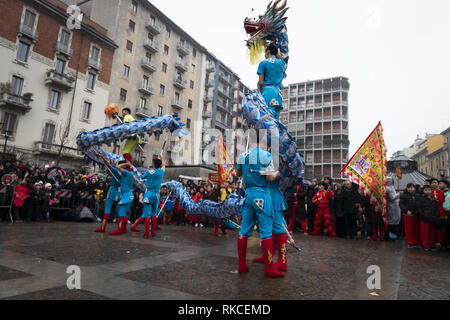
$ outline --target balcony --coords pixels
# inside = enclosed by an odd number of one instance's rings
[[[61,148],[61,146],[41,141],[38,141],[34,143],[34,152],[42,153],[47,154],[54,155],[58,155]],[[63,146],[61,152],[61,156],[77,159],[82,159],[85,157],[84,156],[78,149],[65,146]]]
[[[203,110],[202,117],[206,119],[211,119],[212,117],[212,112],[204,111]]]
[[[175,67],[180,71],[184,73],[185,72],[188,70],[188,65],[185,63],[178,61],[177,63],[176,61]]]
[[[225,112],[230,113],[231,113],[231,112],[230,108],[229,108],[225,106],[220,102],[217,102],[216,105],[216,107],[220,109]]]
[[[159,52],[159,46],[156,42],[151,40],[147,38],[144,43],[144,47],[148,50],[153,53],[155,53]]]
[[[174,78],[173,82],[174,86],[180,89],[186,89],[187,85],[187,81],[183,80],[180,78]]]
[[[16,110],[24,114],[29,112],[31,109],[30,103],[33,101],[31,98],[13,94],[5,92],[0,92],[0,108],[5,108],[9,109]]]
[[[63,43],[58,41],[56,44],[56,51],[69,57],[71,57],[73,53],[73,49],[69,47],[69,45]]]
[[[161,27],[157,25],[156,24],[155,22],[150,20],[149,23],[146,24],[146,27],[149,31],[151,33],[154,35],[157,35],[161,33]]]
[[[189,55],[190,51],[190,47],[188,45],[184,44],[183,45],[180,41],[177,45],[177,49],[180,54],[185,55],[183,56]]]
[[[206,71],[207,73],[211,73],[215,71],[215,65],[211,63],[210,63],[206,65]]]
[[[172,104],[171,104],[173,108],[180,111],[184,109],[185,108],[184,105],[183,106],[179,100],[175,100],[175,98],[172,102]]]
[[[230,96],[229,93],[228,93],[221,88],[219,86],[218,91],[218,93],[223,97],[227,99],[231,97]]]
[[[204,98],[204,102],[207,103],[208,103],[212,102],[213,98],[210,96],[205,96]]]
[[[62,74],[58,73],[54,70],[49,70],[51,71],[47,71],[46,75],[45,84],[48,85],[54,86],[62,89],[68,91],[72,90],[74,86],[75,79],[71,76],[67,74]]]
[[[344,106],[348,106],[348,101],[342,101],[342,105]]]
[[[220,72],[219,73],[219,79],[231,85],[232,84],[229,76],[226,76],[224,73]]]
[[[156,65],[152,63],[151,62],[149,59],[143,59],[141,64],[142,68],[143,68],[150,72],[155,72],[157,69]]]
[[[151,117],[151,113],[149,109],[141,107],[137,107],[136,110],[136,115],[140,117],[146,118]]]
[[[33,41],[37,41],[38,37],[39,37],[39,33],[36,29],[32,28],[27,25],[23,23],[22,22],[19,26],[19,33],[22,35],[32,39]]]
[[[94,60],[96,59],[89,58],[88,61],[88,67],[90,67],[96,70],[100,71],[102,69],[102,65],[99,60]]]
[[[154,93],[153,89],[147,86],[145,87],[146,86],[141,86],[138,90],[142,93],[146,95],[154,95]]]
[[[215,84],[213,80],[209,80],[205,82],[205,86],[206,88],[210,88],[214,87]]]

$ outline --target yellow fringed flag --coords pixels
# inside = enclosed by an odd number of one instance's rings
[[[248,52],[251,64],[254,65],[258,64],[264,59],[265,47],[265,43],[263,39],[261,39],[251,44],[248,48]]]
[[[219,135],[217,159],[217,170],[219,177],[219,184],[221,184],[225,181],[227,181],[232,177],[236,175],[236,171],[235,166],[231,160],[226,148],[226,147],[221,135]]]
[[[367,196],[371,197],[371,203],[375,204],[375,210],[382,213],[384,220],[386,217],[386,194],[387,172],[387,166],[386,149],[383,134],[383,127],[382,129],[381,121],[374,130],[343,169],[342,172],[351,180],[359,184]]]

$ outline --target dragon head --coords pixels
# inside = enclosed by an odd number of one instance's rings
[[[273,4],[273,0],[268,4],[267,9],[265,14],[261,16],[257,20],[253,20],[247,17],[244,22],[244,27],[247,33],[250,37],[247,41],[247,46],[250,47],[254,45],[258,42],[264,41],[276,34],[282,29],[287,19],[284,15],[289,8],[286,8],[287,0],[286,0],[279,6],[278,6],[281,0],[276,0]]]

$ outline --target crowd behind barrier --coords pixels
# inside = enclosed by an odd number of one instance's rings
[[[302,184],[286,196],[288,207],[285,213],[286,226],[290,232],[301,232],[307,235],[317,235],[323,232],[334,237],[387,241],[406,240],[410,248],[422,247],[428,251],[448,248],[449,243],[449,234],[450,193],[447,181],[434,179],[425,182],[424,186],[410,184],[406,190],[395,190],[392,181],[388,181],[387,199],[388,203],[386,220],[377,212],[369,197],[364,195],[357,184],[347,181],[341,185],[332,181],[328,176],[320,180],[314,180],[308,185]],[[24,222],[57,220],[61,213],[87,207],[93,214],[95,220],[100,222],[103,217],[106,196],[111,180],[111,176],[101,173],[90,175],[74,170],[63,170],[53,163],[43,166],[14,165],[10,162],[0,163],[0,218],[4,221]],[[161,193],[159,222],[163,224],[191,225],[195,227],[215,227],[218,236],[218,225],[222,226],[222,233],[228,228],[236,228],[236,223],[227,221],[219,221],[206,217],[188,215],[166,188],[162,186]],[[239,194],[239,184],[236,178],[232,181],[219,185],[206,180],[194,181],[180,178],[180,182],[184,185],[194,201],[207,200],[218,202],[224,201],[229,194]],[[142,213],[142,193],[135,188],[133,205],[128,213],[129,222],[133,223]],[[111,222],[115,222],[117,214],[114,207],[110,218]]]

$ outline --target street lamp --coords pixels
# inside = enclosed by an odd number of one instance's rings
[[[7,123],[5,122],[1,123],[0,123],[2,128],[1,131],[4,136],[5,142],[4,146],[3,153],[6,154],[7,143],[9,138],[11,137],[13,132],[9,130],[8,131],[6,127]]]

